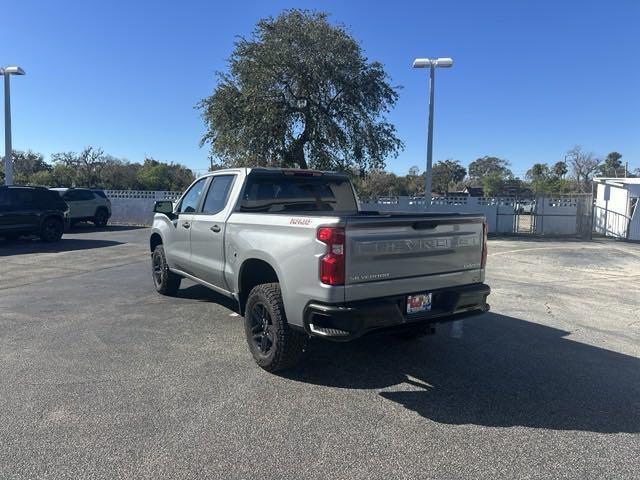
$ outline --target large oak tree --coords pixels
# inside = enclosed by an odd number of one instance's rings
[[[199,103],[207,129],[201,144],[209,143],[213,157],[226,166],[277,166],[345,170],[354,167],[363,170],[384,168],[386,156],[397,155],[402,146],[393,126],[384,116],[396,103],[398,95],[380,63],[368,61],[359,45],[342,26],[329,23],[326,14],[293,9],[259,21],[250,38],[240,37],[230,58],[228,73],[218,73],[219,82],[212,95]]]

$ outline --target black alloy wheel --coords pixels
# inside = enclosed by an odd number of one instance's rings
[[[256,302],[253,306],[250,316],[252,340],[257,350],[264,356],[268,356],[274,344],[274,338],[275,330],[271,316],[266,306],[260,302]]]

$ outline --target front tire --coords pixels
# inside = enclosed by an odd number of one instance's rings
[[[181,277],[170,271],[169,267],[166,261],[165,253],[162,245],[157,245],[152,254],[152,276],[155,288],[158,293],[168,296],[174,296],[178,291],[181,281]]]
[[[43,221],[39,235],[41,239],[45,242],[54,242],[59,241],[62,237],[64,229],[64,225],[59,219],[52,217],[47,218]]]
[[[251,291],[247,300],[244,317],[246,338],[252,355],[256,363],[266,371],[275,372],[289,368],[298,363],[304,352],[306,337],[303,333],[291,329],[287,322],[279,283],[268,283],[256,286]]]

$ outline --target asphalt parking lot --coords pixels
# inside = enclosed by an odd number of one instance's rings
[[[290,478],[383,479],[400,478],[640,478],[640,245],[600,240],[592,242],[497,239],[490,242],[488,283],[492,286],[491,313],[441,328],[436,335],[408,343],[378,335],[348,345],[312,341],[304,365],[282,377],[265,373],[254,364],[245,345],[241,320],[226,300],[202,287],[186,282],[175,300],[157,295],[152,287],[147,250],[148,229],[128,227],[81,227],[53,246],[34,241],[0,242],[0,479],[131,478]]]

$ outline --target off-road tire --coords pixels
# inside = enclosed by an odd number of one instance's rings
[[[93,222],[96,227],[103,227],[107,225],[109,218],[108,210],[105,208],[99,208],[96,212],[96,213],[93,219]]]
[[[266,283],[254,287],[249,294],[246,305],[244,317],[245,331],[248,345],[255,362],[263,369],[270,372],[280,371],[291,367],[299,362],[304,352],[307,337],[304,333],[292,329],[287,322],[279,283]],[[256,326],[253,315],[259,310],[259,305],[264,306],[264,311],[268,312],[270,319],[271,347],[267,352],[263,352],[254,338],[256,334]]]
[[[49,217],[44,219],[40,229],[39,236],[41,240],[48,243],[53,242],[57,242],[62,238],[64,230],[64,226],[63,222],[59,219],[55,217]]]
[[[175,296],[179,288],[182,277],[170,271],[166,259],[165,253],[162,245],[157,245],[152,254],[152,277],[155,288],[158,293],[168,296]]]

